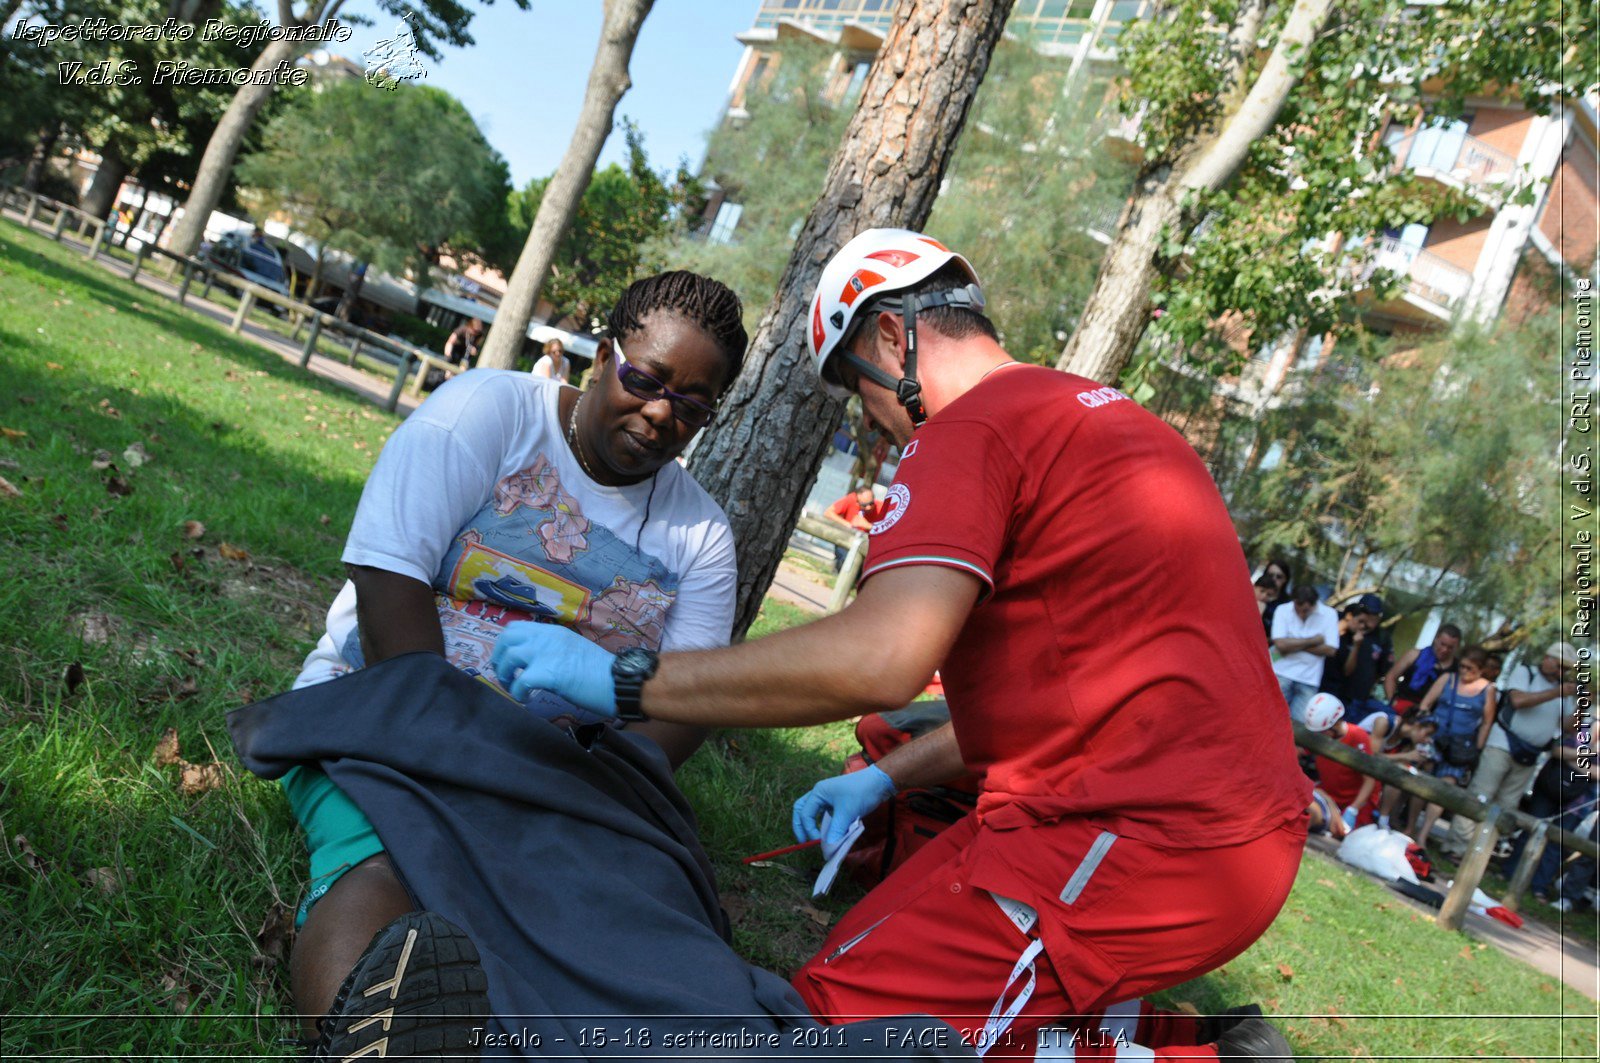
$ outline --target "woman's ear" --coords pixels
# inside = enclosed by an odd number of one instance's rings
[[[609,365],[613,351],[613,343],[609,337],[603,337],[598,343],[593,363],[593,368],[596,378],[602,368]]]

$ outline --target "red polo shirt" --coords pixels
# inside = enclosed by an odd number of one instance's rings
[[[986,778],[978,812],[997,826],[1072,816],[1091,817],[1114,833],[1164,846],[1197,848],[1245,842],[1301,814],[1309,801],[1309,784],[1297,767],[1287,710],[1264,652],[1248,569],[1228,513],[1204,465],[1178,433],[1119,392],[1056,370],[1018,364],[997,371],[922,425],[908,445],[873,532],[863,579],[897,566],[934,564],[971,572],[986,588],[941,669],[960,747],[968,765]],[[1226,730],[1210,724],[1221,715],[1234,723]]]

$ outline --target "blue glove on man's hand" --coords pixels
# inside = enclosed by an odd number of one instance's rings
[[[1357,809],[1353,807],[1348,807],[1343,810],[1342,818],[1344,826],[1348,830],[1353,830],[1355,826],[1359,814]]]
[[[491,657],[491,666],[500,682],[517,701],[525,701],[532,692],[539,689],[549,690],[577,706],[607,717],[615,717],[617,713],[614,683],[611,672],[614,655],[573,631],[560,625],[525,621],[507,624],[497,641]]]
[[[823,780],[794,804],[792,824],[795,837],[803,843],[821,838],[824,854],[829,856],[842,841],[854,821],[865,816],[896,793],[896,785],[876,764],[862,770]],[[823,812],[832,814],[826,837],[821,837],[819,822]]]

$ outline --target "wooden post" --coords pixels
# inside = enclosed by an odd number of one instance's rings
[[[79,239],[83,239],[88,229],[90,219],[88,215],[80,211],[79,213],[80,221],[77,229],[74,236]]]
[[[58,204],[56,208],[56,214],[51,235],[53,240],[57,242],[61,240],[63,230],[67,215],[65,207]]]
[[[108,232],[115,232],[114,227],[106,222],[100,222],[94,240],[90,244],[86,256],[91,262],[96,260],[106,242]]]
[[[314,312],[311,318],[311,324],[307,338],[303,347],[299,364],[301,368],[307,368],[314,353],[322,327],[323,319],[321,312]]]
[[[145,259],[148,253],[149,245],[141,240],[138,251],[136,252],[129,279],[132,281],[136,281],[143,267]]]
[[[864,562],[867,541],[866,536],[857,534],[849,548],[845,560],[836,576],[832,596],[826,611],[830,614],[835,613],[843,609],[856,582]]]
[[[23,223],[26,228],[32,229],[37,215],[37,211],[39,203],[39,196],[30,194],[24,214]]]
[[[211,292],[215,278],[215,271],[208,266],[205,272],[205,281],[200,297],[204,299],[210,297]]]
[[[177,296],[177,301],[181,307],[184,304],[193,279],[193,263],[185,259],[183,267],[183,278]]]
[[[347,365],[354,367],[356,364],[357,358],[362,346],[362,336],[358,333],[354,333],[351,338],[351,345],[349,354],[347,358]]]
[[[418,359],[418,367],[414,376],[409,390],[412,395],[420,398],[430,365],[426,360]]]
[[[1542,820],[1532,827],[1525,842],[1519,863],[1510,881],[1504,901],[1505,906],[1512,911],[1520,910],[1523,898],[1529,886],[1548,843],[1548,823]]]
[[[416,360],[414,356],[408,352],[401,356],[391,390],[384,409],[393,413],[397,408],[399,399],[407,379],[411,373],[412,363]]]
[[[1491,859],[1498,836],[1497,823],[1502,809],[1497,805],[1490,805],[1483,820],[1475,832],[1468,851],[1458,868],[1454,882],[1436,918],[1437,924],[1449,930],[1460,930],[1472,901],[1473,894],[1479,885]]]
[[[246,288],[243,292],[230,325],[230,331],[235,334],[240,333],[244,322],[255,302],[256,296],[253,290]]]

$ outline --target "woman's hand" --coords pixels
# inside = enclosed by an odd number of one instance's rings
[[[607,717],[615,717],[617,713],[614,684],[611,673],[613,654],[564,626],[528,621],[509,623],[498,638],[491,659],[491,665],[499,681],[516,700],[525,701],[534,690],[548,690],[583,708]]]

